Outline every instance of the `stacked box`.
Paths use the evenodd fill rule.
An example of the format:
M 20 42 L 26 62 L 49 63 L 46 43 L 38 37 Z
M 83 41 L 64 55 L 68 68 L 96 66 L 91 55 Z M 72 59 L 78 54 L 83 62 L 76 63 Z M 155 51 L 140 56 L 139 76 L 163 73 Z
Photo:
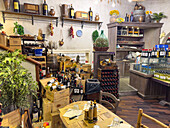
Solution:
M 21 43 L 21 38 L 10 38 L 9 41 L 9 48 L 13 50 L 19 49 L 17 50 L 22 50 Z
M 0 44 L 6 46 L 7 46 L 7 40 L 6 35 L 0 34 Z

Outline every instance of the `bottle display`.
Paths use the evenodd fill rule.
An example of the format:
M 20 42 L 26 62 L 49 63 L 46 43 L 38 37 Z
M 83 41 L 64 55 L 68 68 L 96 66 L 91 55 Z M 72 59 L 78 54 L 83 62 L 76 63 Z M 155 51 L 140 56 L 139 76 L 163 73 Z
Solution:
M 92 21 L 93 19 L 93 13 L 91 9 L 91 8 L 90 6 L 89 15 L 89 20 Z
M 15 12 L 20 12 L 20 4 L 19 0 L 13 0 L 14 13 Z
M 46 0 L 44 0 L 43 7 L 43 15 L 47 15 L 46 16 L 48 15 L 48 4 L 47 6 Z
M 72 5 L 71 3 L 70 12 L 70 18 L 72 18 L 73 20 L 74 16 L 74 7 L 73 9 Z

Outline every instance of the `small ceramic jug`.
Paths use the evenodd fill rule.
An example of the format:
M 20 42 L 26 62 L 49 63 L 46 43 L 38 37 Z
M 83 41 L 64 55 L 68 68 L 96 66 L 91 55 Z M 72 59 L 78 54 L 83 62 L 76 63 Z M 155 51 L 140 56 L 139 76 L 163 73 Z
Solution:
M 53 16 L 55 15 L 54 7 L 52 5 L 50 8 L 50 15 Z
M 99 21 L 100 17 L 99 19 L 99 14 L 96 14 L 95 19 L 95 21 Z

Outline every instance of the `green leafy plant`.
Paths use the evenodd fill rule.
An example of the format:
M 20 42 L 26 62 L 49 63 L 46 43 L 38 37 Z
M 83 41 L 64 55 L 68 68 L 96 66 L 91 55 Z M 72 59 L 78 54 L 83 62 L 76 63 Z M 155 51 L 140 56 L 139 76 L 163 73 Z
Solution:
M 19 22 L 15 22 L 14 24 L 13 33 L 15 33 L 20 35 L 24 35 L 24 27 L 21 25 L 17 23 Z M 17 32 L 18 33 L 16 33 L 16 32 Z
M 159 22 L 160 22 L 160 20 L 164 19 L 162 18 L 167 18 L 167 16 L 162 13 L 164 12 L 159 12 L 161 13 L 153 13 L 152 18 L 152 20 Z
M 95 30 L 92 34 L 93 44 L 99 36 L 99 34 L 97 30 Z
M 3 24 L 0 23 L 0 30 L 4 29 L 3 28 Z
M 0 52 L 0 83 L 1 95 L 0 100 L 3 105 L 4 108 L 9 107 L 13 108 L 13 110 L 20 108 L 28 108 L 30 102 L 28 98 L 29 96 L 33 96 L 36 97 L 38 87 L 37 82 L 33 81 L 33 79 L 30 72 L 21 65 L 22 62 L 25 61 L 26 56 L 22 55 L 19 50 L 15 50 L 17 51 L 11 53 L 11 52 L 4 51 L 6 52 Z

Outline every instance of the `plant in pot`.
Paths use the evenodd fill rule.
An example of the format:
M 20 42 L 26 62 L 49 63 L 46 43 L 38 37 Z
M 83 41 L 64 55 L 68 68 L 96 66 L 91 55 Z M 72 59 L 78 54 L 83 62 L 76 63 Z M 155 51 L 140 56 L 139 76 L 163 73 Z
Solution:
M 164 12 L 159 12 L 161 13 L 153 13 L 152 18 L 152 20 L 157 22 L 158 24 L 160 21 L 161 20 L 164 18 L 167 18 L 167 16 L 162 13 Z
M 17 23 L 19 22 L 15 22 L 14 24 L 13 33 L 15 33 L 17 35 L 24 35 L 24 27 L 21 25 Z
M 22 110 L 26 108 L 30 107 L 30 102 L 32 98 L 32 97 L 36 97 L 38 87 L 37 82 L 34 81 L 31 75 L 31 73 L 20 64 L 24 61 L 25 61 L 26 56 L 22 55 L 19 50 L 15 50 L 17 51 L 10 53 L 12 52 L 3 51 L 5 52 L 0 52 L 0 83 L 1 95 L 0 100 L 2 104 L 4 112 L 4 113 L 8 113 L 14 110 L 18 109 Z
M 109 43 L 107 38 L 104 34 L 104 32 L 102 29 L 101 34 L 98 38 L 97 38 L 93 44 L 93 46 L 96 52 L 97 51 L 107 51 L 109 48 Z

